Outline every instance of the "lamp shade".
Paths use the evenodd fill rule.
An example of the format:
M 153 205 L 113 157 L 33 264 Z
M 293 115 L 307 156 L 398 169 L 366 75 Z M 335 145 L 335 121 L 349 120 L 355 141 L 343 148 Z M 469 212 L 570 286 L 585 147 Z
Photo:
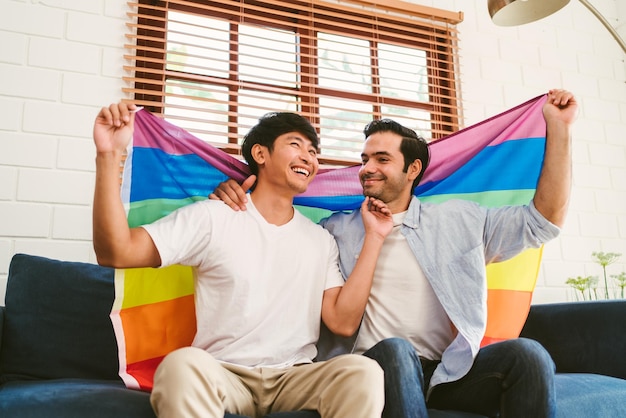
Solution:
M 488 7 L 492 20 L 496 25 L 503 26 L 515 26 L 535 21 L 550 15 L 568 4 L 570 0 L 488 0 Z

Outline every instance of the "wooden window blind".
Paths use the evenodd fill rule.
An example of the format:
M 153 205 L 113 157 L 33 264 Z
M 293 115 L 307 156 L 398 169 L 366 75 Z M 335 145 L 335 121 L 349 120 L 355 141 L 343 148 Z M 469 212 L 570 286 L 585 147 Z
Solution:
M 205 1 L 197 0 L 140 0 L 128 3 L 130 7 L 126 49 L 132 52 L 125 56 L 128 87 L 123 90 L 133 95 L 135 102 L 188 130 L 200 138 L 232 153 L 238 153 L 243 136 L 261 115 L 270 111 L 295 111 L 308 118 L 320 133 L 320 161 L 329 164 L 351 164 L 360 161 L 364 125 L 373 119 L 388 117 L 414 129 L 427 139 L 435 139 L 458 130 L 459 106 L 456 87 L 457 23 L 462 20 L 462 14 L 393 0 L 278 0 L 272 1 L 238 0 Z

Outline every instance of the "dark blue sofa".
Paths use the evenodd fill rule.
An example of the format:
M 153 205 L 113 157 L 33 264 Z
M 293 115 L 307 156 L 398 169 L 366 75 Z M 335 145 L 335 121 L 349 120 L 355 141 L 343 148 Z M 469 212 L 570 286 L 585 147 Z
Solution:
M 118 376 L 117 346 L 109 316 L 114 294 L 113 270 L 91 264 L 60 261 L 18 253 L 13 257 L 10 267 L 4 308 L 0 306 L 0 417 L 97 418 L 154 417 L 147 393 L 126 389 Z M 550 351 L 557 365 L 557 389 L 559 417 L 626 417 L 626 304 L 625 300 L 612 302 L 576 303 L 533 306 L 522 335 L 539 340 Z M 274 418 L 320 418 L 316 412 L 302 411 L 270 414 Z M 451 411 L 431 411 L 432 418 L 477 417 L 475 415 Z

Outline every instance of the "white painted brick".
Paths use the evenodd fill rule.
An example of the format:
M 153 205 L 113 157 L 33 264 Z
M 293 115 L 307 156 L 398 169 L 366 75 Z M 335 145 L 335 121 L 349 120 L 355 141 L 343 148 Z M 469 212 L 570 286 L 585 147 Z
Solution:
M 580 262 L 565 263 L 547 260 L 542 263 L 545 276 L 545 284 L 549 286 L 564 286 L 567 279 L 571 277 L 581 276 L 585 276 L 585 263 Z
M 128 52 L 122 48 L 110 48 L 104 47 L 103 50 L 102 67 L 101 72 L 103 76 L 119 78 L 121 80 L 123 76 L 128 75 L 123 69 L 124 65 L 130 65 L 129 61 L 124 59 L 124 54 Z M 131 85 L 125 84 L 126 88 Z
M 547 90 L 543 88 L 533 88 L 526 85 L 506 84 L 503 89 L 504 102 L 500 113 L 525 102 L 532 98 L 537 96 L 546 92 Z
M 596 203 L 599 213 L 616 214 L 624 213 L 626 206 L 626 191 L 608 190 L 597 190 L 594 192 Z
M 23 104 L 22 100 L 17 100 L 5 97 L 0 97 L 0 114 L 3 116 L 0 119 L 0 130 L 16 131 L 20 128 L 21 124 Z
M 94 186 L 95 176 L 89 173 L 53 170 L 25 169 L 20 170 L 18 186 L 18 200 L 22 201 L 37 202 L 59 203 L 88 205 L 92 202 Z
M 488 80 L 492 83 L 497 82 L 521 84 L 522 82 L 522 72 L 519 63 L 511 63 L 498 60 L 489 59 L 481 60 L 481 74 L 484 79 Z
M 0 164 L 31 167 L 50 168 L 54 166 L 57 149 L 57 141 L 55 137 L 40 135 L 33 135 L 18 133 L 0 132 Z
M 32 38 L 30 44 L 28 61 L 30 65 L 37 67 L 42 67 L 59 70 L 94 74 L 98 73 L 101 66 L 101 47 L 94 45 L 90 45 L 82 43 L 46 38 Z
M 0 166 L 0 179 L 2 179 L 0 182 L 0 200 L 11 200 L 15 199 L 16 195 L 17 185 L 17 179 L 18 169 L 4 166 Z
M 620 102 L 624 102 L 626 99 L 626 83 L 621 80 L 612 78 L 608 79 L 602 79 L 598 79 L 600 90 L 600 98 L 611 101 Z M 622 66 L 624 63 L 622 60 Z
M 3 75 L 0 78 L 0 95 L 9 96 L 14 96 L 37 99 L 48 100 L 57 100 L 60 88 L 60 75 L 56 72 L 47 70 L 28 67 L 4 64 L 0 64 L 0 73 Z
M 556 33 L 557 39 L 557 47 L 562 53 L 574 56 L 582 54 L 594 54 L 594 44 L 591 36 L 587 33 L 578 29 L 580 28 L 564 29 L 560 28 Z
M 23 129 L 27 132 L 31 132 L 88 138 L 92 138 L 93 124 L 99 109 L 100 108 L 91 107 L 40 102 L 27 102 L 24 107 L 24 118 Z
M 612 167 L 626 167 L 626 156 L 625 152 L 626 150 L 622 144 L 622 146 L 606 144 L 593 143 L 589 145 L 590 164 Z
M 604 143 L 604 123 L 600 121 L 592 119 L 579 117 L 579 118 L 575 123 L 573 127 L 573 141 L 574 147 L 580 146 L 582 144 L 588 145 L 588 142 L 597 142 Z
M 51 206 L 39 203 L 28 203 L 0 202 L 0 236 L 29 237 L 45 237 L 49 236 L 52 210 Z
M 612 178 L 611 184 L 616 191 L 626 191 L 626 168 L 612 168 L 610 172 L 611 172 L 611 180 Z
M 592 97 L 599 98 L 599 87 L 597 78 L 574 71 L 561 71 L 561 75 L 563 82 L 562 87 L 571 91 L 576 94 L 576 96 L 580 98 L 585 97 Z M 576 69 L 578 65 L 574 65 L 568 68 Z
M 13 1 L 2 1 L 2 13 L 0 13 L 0 29 L 25 34 L 44 36 L 59 38 L 63 36 L 65 25 L 65 12 L 35 4 L 27 3 L 20 3 Z
M 0 31 L 0 43 L 1 47 L 0 62 L 15 64 L 26 64 L 28 40 L 27 36 L 20 34 L 2 31 Z
M 95 172 L 95 158 L 96 152 L 94 142 L 90 139 L 61 139 L 59 143 L 59 150 L 57 163 L 57 167 L 61 169 Z
M 570 211 L 583 212 L 593 212 L 597 210 L 595 189 L 574 188 L 571 194 L 570 203 L 569 207 Z
M 81 0 L 38 0 L 38 2 L 47 6 L 57 8 L 91 13 L 100 13 L 103 7 L 101 0 L 91 0 L 87 1 Z
M 0 274 L 4 275 L 8 274 L 10 262 L 12 255 L 12 246 L 10 241 L 6 239 L 2 239 L 0 242 Z
M 520 26 L 517 28 L 518 32 L 518 38 L 525 41 L 525 42 L 543 47 L 557 47 L 557 31 L 556 29 L 545 24 L 545 20 L 540 24 L 538 22 Z M 519 62 L 524 62 L 521 58 Z M 566 29 L 559 28 L 559 30 L 564 30 Z
M 576 137 L 579 135 L 575 135 L 573 140 L 572 153 L 572 161 L 575 168 L 580 164 L 590 165 L 589 147 L 589 143 L 585 141 L 580 140 Z
M 500 53 L 499 58 L 509 62 L 519 62 L 519 57 L 524 56 L 525 65 L 537 67 L 540 61 L 539 48 L 536 44 L 529 43 L 522 39 L 513 39 L 503 38 L 498 40 L 499 49 Z
M 537 66 L 523 65 L 522 67 L 522 78 L 524 86 L 535 87 L 546 93 L 550 88 L 562 86 L 562 82 L 560 70 L 552 70 Z
M 118 102 L 122 96 L 122 89 L 124 82 L 119 78 L 106 78 L 75 73 L 67 73 L 63 75 L 62 97 L 62 101 L 66 103 L 86 105 L 97 107 L 107 106 L 112 103 Z
M 126 33 L 125 19 L 118 19 L 81 13 L 70 12 L 68 16 L 67 31 L 67 39 L 75 41 L 95 45 L 115 47 L 119 47 L 123 45 L 125 41 L 125 31 Z
M 606 188 L 610 187 L 611 177 L 609 167 L 602 167 L 580 164 L 575 167 L 573 177 L 575 187 L 580 187 L 585 188 L 589 187 Z
M 104 0 L 104 12 L 105 16 L 108 16 L 114 18 L 122 19 L 126 19 L 127 17 L 126 13 L 131 10 L 127 3 L 117 0 Z
M 608 122 L 604 124 L 605 131 L 606 137 L 606 141 L 608 144 L 612 144 L 624 147 L 626 140 L 626 123 L 620 123 L 616 121 L 615 123 Z
M 618 222 L 619 234 L 620 238 L 625 239 L 626 239 L 626 214 L 621 213 L 617 218 Z
M 609 78 L 614 76 L 612 66 L 607 66 L 605 60 L 598 60 L 596 56 L 590 53 L 579 53 L 578 58 L 578 66 L 579 72 L 596 77 L 601 78 Z
M 562 232 L 561 235 L 555 239 L 552 240 L 544 244 L 542 259 L 545 263 L 546 260 L 562 260 L 562 253 L 561 240 L 566 239 Z
M 590 255 L 593 251 L 597 251 L 600 247 L 600 239 L 589 237 L 568 237 L 568 239 L 561 241 L 562 250 L 563 254 L 562 253 L 563 260 L 567 261 L 567 264 L 575 263 L 589 259 Z
M 67 261 L 92 262 L 92 255 L 93 251 L 91 242 L 54 240 L 16 240 L 15 247 L 15 252 L 36 255 L 53 259 Z
M 563 287 L 555 288 L 557 287 L 537 287 L 534 292 L 532 296 L 531 304 L 536 305 L 554 303 L 561 303 L 570 301 L 567 296 L 567 290 Z
M 620 110 L 617 102 L 613 102 L 592 98 L 585 98 L 585 99 L 581 106 L 585 117 L 605 122 L 614 122 L 620 119 Z
M 597 249 L 607 252 L 615 252 L 623 255 L 619 261 L 622 262 L 626 262 L 626 241 L 623 236 L 616 238 L 603 238 L 601 241 L 601 246 Z
M 7 283 L 7 277 L 3 275 L 0 275 L 0 304 L 1 306 L 5 306 L 6 289 Z
M 578 212 L 574 205 L 570 204 L 570 210 L 561 229 L 561 235 L 562 239 L 566 239 L 567 236 L 580 236 L 581 232 L 580 231 L 580 225 L 578 216 Z
M 52 238 L 57 239 L 80 240 L 92 240 L 92 211 L 90 207 L 57 206 L 54 211 L 53 222 Z
M 538 48 L 539 57 L 539 61 L 537 64 L 540 68 L 553 69 L 561 71 L 565 68 L 576 68 L 577 64 L 576 55 L 571 53 L 570 51 L 565 51 L 558 47 L 554 47 L 541 44 Z M 516 58 L 519 59 L 520 55 Z
M 608 237 L 613 238 L 618 237 L 618 225 L 616 216 L 604 213 L 582 213 L 579 215 L 580 219 L 580 227 L 582 236 L 587 237 L 603 238 Z

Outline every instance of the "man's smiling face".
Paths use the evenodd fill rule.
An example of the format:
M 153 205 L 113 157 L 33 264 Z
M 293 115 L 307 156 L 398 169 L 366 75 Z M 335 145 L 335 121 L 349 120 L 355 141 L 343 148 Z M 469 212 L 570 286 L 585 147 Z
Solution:
M 319 163 L 317 157 L 317 151 L 313 146 L 310 140 L 303 135 L 297 132 L 291 132 L 278 136 L 274 143 L 272 152 L 268 154 L 266 162 L 267 175 L 269 176 L 270 181 L 287 186 L 298 194 L 305 192 L 308 186 L 316 174 L 319 168 Z
M 380 131 L 373 134 L 366 139 L 361 157 L 362 163 L 359 175 L 364 195 L 375 197 L 388 204 L 392 203 L 405 195 L 408 189 L 409 195 L 412 181 L 404 170 L 404 157 L 400 150 L 401 136 L 392 132 L 384 132 Z

